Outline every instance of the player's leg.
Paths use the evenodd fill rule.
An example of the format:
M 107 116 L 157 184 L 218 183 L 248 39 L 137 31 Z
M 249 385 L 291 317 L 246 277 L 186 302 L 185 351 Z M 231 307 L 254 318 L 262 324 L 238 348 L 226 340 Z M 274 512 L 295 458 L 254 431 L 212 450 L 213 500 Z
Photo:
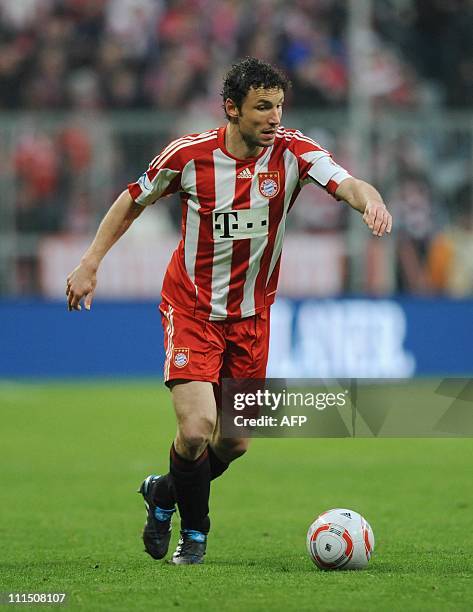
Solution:
M 177 431 L 170 453 L 170 472 L 164 476 L 148 477 L 143 483 L 141 491 L 148 505 L 148 518 L 143 535 L 146 551 L 157 560 L 163 558 L 168 550 L 174 504 L 177 502 L 181 519 L 181 538 L 172 559 L 173 564 L 188 564 L 201 563 L 205 554 L 207 535 L 210 528 L 209 511 L 209 503 L 211 472 L 207 447 L 216 425 L 216 409 L 211 382 L 176 380 L 170 383 L 172 397 L 177 423 Z
M 249 441 L 244 438 L 226 438 L 217 424 L 217 405 L 214 394 L 214 386 L 209 382 L 190 382 L 176 381 L 172 388 L 173 399 L 178 425 L 178 429 L 171 453 L 170 472 L 182 521 L 181 538 L 172 559 L 175 564 L 200 563 L 203 558 L 210 521 L 208 516 L 211 474 L 211 461 L 221 474 L 229 463 L 247 451 Z M 232 378 L 265 378 L 269 339 L 268 335 L 269 317 L 264 313 L 247 321 L 241 321 L 236 325 L 225 326 L 225 346 L 230 348 L 227 365 L 224 356 L 220 372 L 223 377 L 227 372 Z
M 220 411 L 217 411 L 217 423 L 213 433 L 211 442 L 209 446 L 209 455 L 211 451 L 214 458 L 215 468 L 220 468 L 220 474 L 223 473 L 230 463 L 244 455 L 248 449 L 250 441 L 250 438 L 236 437 L 227 438 L 222 437 L 221 424 L 221 415 Z
M 204 323 L 182 315 L 177 316 L 172 313 L 172 308 L 163 303 L 162 307 L 166 355 L 165 376 L 168 386 L 173 386 L 173 400 L 178 421 L 178 430 L 171 454 L 171 471 L 164 476 L 150 476 L 144 481 L 140 490 L 148 507 L 148 517 L 143 536 L 146 550 L 155 558 L 163 558 L 168 550 L 172 516 L 175 500 L 181 497 L 182 505 L 186 507 L 186 492 L 176 493 L 175 474 L 179 471 L 193 471 L 191 467 L 200 467 L 200 475 L 205 474 L 209 466 L 211 480 L 221 475 L 227 468 L 229 463 L 240 456 L 247 450 L 249 440 L 242 438 L 223 439 L 215 422 L 216 404 L 210 396 L 211 382 L 216 383 L 222 373 L 227 376 L 257 378 L 264 378 L 267 356 L 267 343 L 264 333 L 269 324 L 269 318 L 265 315 L 247 319 L 243 326 L 237 326 L 232 338 L 236 353 L 229 358 L 230 367 L 222 368 L 222 357 L 226 344 L 220 326 Z M 193 425 L 196 396 L 191 385 L 176 384 L 182 372 L 183 378 L 209 379 L 204 384 L 202 397 L 208 398 L 203 403 L 203 417 L 197 430 Z M 201 500 L 196 506 L 194 515 L 185 513 L 187 525 L 202 519 L 206 508 Z M 203 548 L 205 552 L 206 525 L 201 523 L 201 529 L 191 529 L 200 540 L 204 537 Z M 174 557 L 186 559 L 186 555 L 181 555 L 182 549 L 189 548 L 182 539 Z M 211 426 L 213 430 L 206 454 L 202 449 L 206 446 L 204 442 Z M 208 497 L 204 484 L 202 498 Z M 211 406 L 209 420 L 207 410 Z M 192 341 L 188 339 L 192 331 Z M 193 380 L 193 385 L 200 383 Z M 177 346 L 190 348 L 173 348 Z
M 140 490 L 147 506 L 147 519 L 143 536 L 146 551 L 156 559 L 164 557 L 168 550 L 172 516 L 177 501 L 181 513 L 182 527 L 185 533 L 195 532 L 197 539 L 205 539 L 209 528 L 208 510 L 209 484 L 215 462 L 213 455 L 209 456 L 207 445 L 215 428 L 216 410 L 212 384 L 218 380 L 224 346 L 224 341 L 218 327 L 183 313 L 177 313 L 164 300 L 160 308 L 162 316 L 166 357 L 164 368 L 165 382 L 171 390 L 178 428 L 170 455 L 170 472 L 162 476 L 149 476 L 143 483 Z
M 249 439 L 222 438 L 217 424 L 218 416 L 212 383 L 195 381 L 175 381 L 171 384 L 173 401 L 177 422 L 177 431 L 170 455 L 170 471 L 166 478 L 170 484 L 181 515 L 181 536 L 177 549 L 172 558 L 174 564 L 188 564 L 201 562 L 205 553 L 207 536 L 210 528 L 209 509 L 210 482 L 223 473 L 231 461 L 241 456 L 248 449 Z
M 223 440 L 220 434 L 221 408 L 221 389 L 220 385 L 214 385 L 214 394 L 217 411 L 217 422 L 213 432 L 212 438 L 208 446 L 209 459 L 211 470 L 211 480 L 214 480 L 222 475 L 227 469 L 232 461 L 240 457 L 246 452 L 249 443 L 248 439 L 228 439 Z
M 177 433 L 171 449 L 170 472 L 178 506 L 180 512 L 182 529 L 199 531 L 206 534 L 209 530 L 208 505 L 211 477 L 207 446 L 211 439 L 217 420 L 215 400 L 213 393 L 212 383 L 197 381 L 176 381 L 172 386 L 172 396 L 177 422 Z

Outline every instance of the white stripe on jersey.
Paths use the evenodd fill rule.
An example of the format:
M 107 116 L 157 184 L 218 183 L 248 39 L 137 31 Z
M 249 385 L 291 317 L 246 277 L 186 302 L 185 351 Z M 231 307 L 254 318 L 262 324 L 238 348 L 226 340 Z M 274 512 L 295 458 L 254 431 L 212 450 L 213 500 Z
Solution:
M 195 267 L 200 225 L 200 213 L 199 215 L 200 204 L 196 192 L 196 178 L 195 163 L 192 159 L 184 168 L 182 174 L 182 183 L 192 185 L 192 190 L 195 194 L 189 195 L 187 201 L 187 208 L 186 229 L 184 247 L 184 261 L 187 273 L 194 286 L 197 294 L 198 289 L 195 285 Z
M 289 205 L 294 192 L 294 185 L 297 185 L 299 178 L 298 162 L 296 156 L 288 149 L 286 149 L 283 154 L 284 158 L 286 180 L 285 181 L 286 187 L 284 203 L 284 212 L 278 227 L 276 235 L 270 264 L 266 281 L 266 286 L 268 283 L 281 253 L 284 239 L 286 219 Z
M 176 147 L 185 142 L 193 142 L 211 135 L 217 133 L 217 130 L 211 130 L 197 135 L 191 136 L 185 136 L 171 142 L 151 161 L 149 165 L 149 169 L 153 168 L 160 160 L 172 150 L 174 150 Z
M 158 171 L 158 172 L 152 181 L 149 180 L 146 172 L 139 178 L 137 182 L 141 189 L 141 194 L 136 198 L 136 202 L 142 205 L 149 205 L 154 203 L 164 192 L 173 180 L 179 173 L 179 171 L 165 168 Z
M 174 332 L 173 313 L 173 308 L 169 305 L 168 313 L 164 312 L 167 322 L 167 337 L 168 341 L 167 343 L 166 358 L 164 370 L 164 380 L 167 381 L 169 380 L 169 373 L 173 350 L 173 336 Z
M 227 317 L 227 302 L 230 285 L 232 263 L 233 241 L 229 240 L 214 241 L 214 252 L 212 270 L 212 279 L 210 304 L 211 308 L 209 320 L 218 320 Z M 215 210 L 231 210 L 235 196 L 236 176 L 236 162 L 227 156 L 219 149 L 215 149 L 213 153 L 215 184 Z
M 243 298 L 240 307 L 242 317 L 251 316 L 255 310 L 255 304 L 254 293 L 256 280 L 260 269 L 262 257 L 268 241 L 268 235 L 251 239 L 250 250 L 249 265 L 246 272 L 246 278 L 243 290 Z M 258 172 L 267 172 L 269 160 L 274 147 L 270 147 L 268 151 L 255 163 L 254 178 L 250 190 L 250 207 L 255 208 L 267 206 L 268 200 L 261 195 L 259 188 L 258 178 Z
M 343 168 L 334 162 L 330 156 L 324 154 L 321 152 L 312 152 L 312 151 L 302 155 L 300 157 L 312 165 L 308 172 L 307 179 L 308 179 L 315 183 L 325 187 L 330 180 L 335 180 L 339 183 L 346 178 L 350 177 L 349 173 Z M 323 156 L 317 155 L 318 153 L 322 153 Z M 307 180 L 302 182 L 306 184 Z
M 200 144 L 217 138 L 217 133 L 214 134 L 201 139 L 190 141 L 186 141 L 181 143 L 170 151 L 169 151 L 167 155 L 163 157 L 161 155 L 159 161 L 153 166 L 154 170 L 156 168 L 161 169 L 168 160 L 176 153 L 180 150 L 187 147 L 191 146 L 195 144 Z

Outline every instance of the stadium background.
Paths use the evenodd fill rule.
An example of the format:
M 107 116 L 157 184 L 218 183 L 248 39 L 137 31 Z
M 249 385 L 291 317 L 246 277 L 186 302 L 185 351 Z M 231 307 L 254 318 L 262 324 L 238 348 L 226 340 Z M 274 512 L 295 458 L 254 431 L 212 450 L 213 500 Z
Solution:
M 305 187 L 291 214 L 283 260 L 279 297 L 273 309 L 270 373 L 280 377 L 411 377 L 412 398 L 429 411 L 434 383 L 421 378 L 473 373 L 472 310 L 473 294 L 473 2 L 465 0 L 0 0 L 0 473 L 2 492 L 0 531 L 0 592 L 68 591 L 69 609 L 98 610 L 220 610 L 300 610 L 472 610 L 471 439 L 304 439 L 254 440 L 249 454 L 212 486 L 212 534 L 206 566 L 176 573 L 169 566 L 152 563 L 141 551 L 142 506 L 134 492 L 143 475 L 163 470 L 175 425 L 167 391 L 161 389 L 161 329 L 156 309 L 163 270 L 178 238 L 179 204 L 172 197 L 149 209 L 105 259 L 92 312 L 67 313 L 64 296 L 66 274 L 75 266 L 107 208 L 126 183 L 138 177 L 159 149 L 173 137 L 223 123 L 219 94 L 221 77 L 234 59 L 250 53 L 286 68 L 294 85 L 285 110 L 284 125 L 301 129 L 333 151 L 340 164 L 377 185 L 392 211 L 396 226 L 390 238 L 374 241 L 358 216 L 314 188 Z M 315 572 L 304 550 L 305 529 L 318 513 L 336 505 L 360 510 L 373 525 L 378 552 L 367 571 L 356 575 Z M 454 431 L 466 437 L 471 430 L 471 397 L 465 391 L 458 401 L 467 410 Z M 406 396 L 389 393 L 393 407 Z
M 314 187 L 305 187 L 291 215 L 282 266 L 279 301 L 274 310 L 270 372 L 275 375 L 390 376 L 469 374 L 473 367 L 470 312 L 473 287 L 472 86 L 472 2 L 389 0 L 385 2 L 308 1 L 118 0 L 21 0 L 2 0 L 0 7 L 0 210 L 0 307 L 5 325 L 0 376 L 125 374 L 160 373 L 162 360 L 159 321 L 147 303 L 128 323 L 126 305 L 112 305 L 114 300 L 126 301 L 132 313 L 137 301 L 157 302 L 164 268 L 178 239 L 180 207 L 176 196 L 161 202 L 148 211 L 106 259 L 101 271 L 94 315 L 64 316 L 64 278 L 77 262 L 109 205 L 126 184 L 138 177 L 161 147 L 174 137 L 224 123 L 219 94 L 222 75 L 235 58 L 253 54 L 282 66 L 294 82 L 283 122 L 306 132 L 332 151 L 339 163 L 378 186 L 395 217 L 395 230 L 390 240 L 372 240 L 358 217 Z M 77 347 L 75 363 L 64 358 L 64 336 Z M 327 320 L 344 332 L 330 338 Z M 96 348 L 94 361 L 84 358 L 92 343 Z M 153 344 L 139 326 L 154 330 Z M 117 338 L 125 326 L 134 339 Z M 373 335 L 379 338 L 373 360 Z M 324 301 L 292 303 L 303 298 Z

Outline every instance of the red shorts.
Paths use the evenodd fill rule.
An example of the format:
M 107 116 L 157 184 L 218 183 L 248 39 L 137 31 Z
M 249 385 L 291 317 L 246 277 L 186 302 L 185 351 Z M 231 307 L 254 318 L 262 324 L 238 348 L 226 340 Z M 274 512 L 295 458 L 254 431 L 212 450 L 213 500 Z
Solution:
M 218 322 L 201 320 L 189 315 L 177 312 L 164 299 L 160 306 L 164 331 L 164 343 L 166 356 L 164 368 L 164 379 L 166 383 L 176 379 L 203 381 L 218 383 L 223 378 L 265 378 L 269 346 L 269 308 L 256 315 L 232 322 Z

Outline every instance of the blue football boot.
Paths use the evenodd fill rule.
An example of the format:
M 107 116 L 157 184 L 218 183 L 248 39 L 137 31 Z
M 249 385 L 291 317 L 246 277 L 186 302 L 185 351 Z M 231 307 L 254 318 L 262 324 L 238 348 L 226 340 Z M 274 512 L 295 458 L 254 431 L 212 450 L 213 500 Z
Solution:
M 180 538 L 175 552 L 169 562 L 174 565 L 181 565 L 200 564 L 204 562 L 204 556 L 206 552 L 207 540 L 207 535 L 199 531 L 187 529 L 183 529 L 180 533 Z
M 146 552 L 154 558 L 158 560 L 163 558 L 167 554 L 172 530 L 171 520 L 176 508 L 164 509 L 156 505 L 154 496 L 155 488 L 158 482 L 164 476 L 150 475 L 143 481 L 138 492 L 142 494 L 147 511 L 147 518 L 143 532 L 143 540 Z

